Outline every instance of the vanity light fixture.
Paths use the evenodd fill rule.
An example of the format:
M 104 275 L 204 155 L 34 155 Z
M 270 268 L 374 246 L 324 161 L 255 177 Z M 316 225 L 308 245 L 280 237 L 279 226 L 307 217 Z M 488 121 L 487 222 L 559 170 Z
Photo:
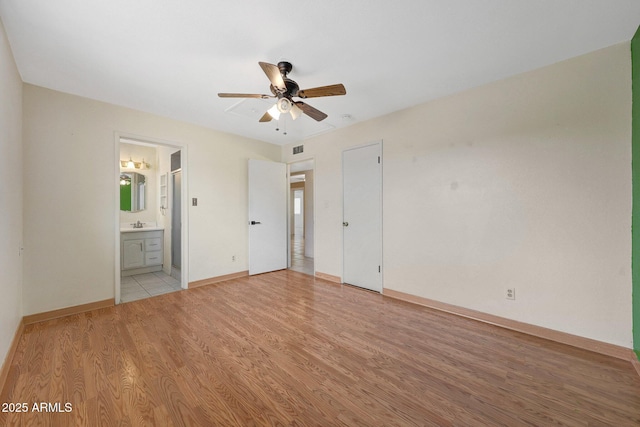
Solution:
M 129 160 L 122 160 L 121 159 L 120 164 L 122 168 L 135 169 L 151 169 L 151 165 L 147 162 L 143 158 L 141 162 L 137 162 L 133 161 L 131 156 Z
M 145 162 L 144 157 L 141 162 L 139 168 L 142 169 L 150 169 L 151 167 L 151 165 L 149 163 Z

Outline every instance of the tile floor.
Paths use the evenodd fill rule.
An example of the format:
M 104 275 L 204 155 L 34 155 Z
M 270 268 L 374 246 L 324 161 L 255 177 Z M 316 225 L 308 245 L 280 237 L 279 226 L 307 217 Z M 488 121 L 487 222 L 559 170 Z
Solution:
M 178 280 L 163 272 L 158 272 L 122 277 L 121 280 L 121 302 L 125 303 L 158 295 L 181 290 L 181 285 Z
M 291 265 L 290 269 L 296 271 L 304 273 L 310 275 L 314 276 L 314 262 L 313 258 L 305 257 L 304 254 L 304 238 L 300 236 L 296 235 L 292 236 L 291 245 L 292 252 L 291 257 Z

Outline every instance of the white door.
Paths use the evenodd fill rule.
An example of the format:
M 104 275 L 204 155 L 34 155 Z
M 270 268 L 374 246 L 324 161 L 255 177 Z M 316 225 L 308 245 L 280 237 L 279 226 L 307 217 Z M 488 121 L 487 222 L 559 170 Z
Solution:
M 380 292 L 382 291 L 382 182 L 381 159 L 381 143 L 360 147 L 343 151 L 343 282 L 364 288 Z
M 287 178 L 286 165 L 281 163 L 250 159 L 248 164 L 249 176 L 249 199 L 248 203 L 249 235 L 249 274 L 253 275 L 287 268 Z

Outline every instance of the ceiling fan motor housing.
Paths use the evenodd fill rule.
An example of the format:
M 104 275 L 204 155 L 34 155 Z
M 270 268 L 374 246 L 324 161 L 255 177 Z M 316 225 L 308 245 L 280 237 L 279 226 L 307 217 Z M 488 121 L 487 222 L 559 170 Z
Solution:
M 278 92 L 271 84 L 270 87 L 271 92 L 279 98 L 290 98 L 298 95 L 299 89 L 299 85 L 294 81 L 288 78 L 284 77 L 283 76 L 283 80 L 285 84 L 286 91 L 282 92 Z
M 283 77 L 286 77 L 289 72 L 291 72 L 292 68 L 292 64 L 286 61 L 282 61 L 277 64 L 277 65 Z

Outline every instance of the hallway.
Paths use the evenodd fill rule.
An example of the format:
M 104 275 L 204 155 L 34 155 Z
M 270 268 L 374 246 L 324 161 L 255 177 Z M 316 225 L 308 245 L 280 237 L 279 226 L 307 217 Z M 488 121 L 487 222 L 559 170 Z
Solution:
M 308 257 L 304 256 L 304 245 L 305 241 L 303 235 L 297 234 L 292 236 L 291 243 L 291 265 L 290 270 L 296 271 L 313 276 L 314 274 L 314 262 L 313 258 Z

